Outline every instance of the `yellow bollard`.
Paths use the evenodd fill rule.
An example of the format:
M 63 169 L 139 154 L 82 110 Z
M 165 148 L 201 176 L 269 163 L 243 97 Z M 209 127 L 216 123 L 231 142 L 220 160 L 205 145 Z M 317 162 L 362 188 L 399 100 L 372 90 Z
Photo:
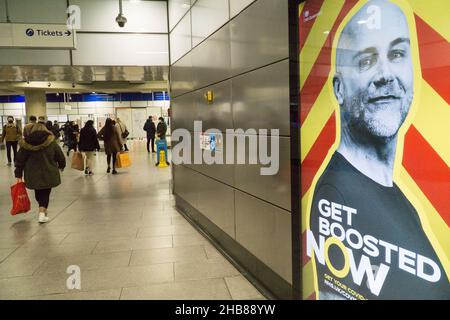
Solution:
M 158 167 L 161 168 L 168 167 L 168 165 L 166 161 L 165 152 L 166 151 L 162 150 L 160 152 L 160 161 Z

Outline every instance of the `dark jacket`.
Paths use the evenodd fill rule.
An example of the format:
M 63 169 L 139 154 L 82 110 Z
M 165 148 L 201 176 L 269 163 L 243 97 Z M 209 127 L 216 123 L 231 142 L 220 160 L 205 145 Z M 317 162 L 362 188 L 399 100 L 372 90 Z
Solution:
M 166 138 L 167 126 L 165 122 L 159 122 L 157 128 L 157 135 L 160 139 L 164 139 Z
M 112 136 L 109 139 L 105 140 L 105 135 L 104 137 L 105 130 L 105 126 L 99 131 L 98 136 L 98 138 L 105 141 L 104 142 L 105 154 L 109 155 L 113 153 L 117 153 L 121 151 L 122 147 L 122 140 L 120 136 L 119 130 L 116 126 L 112 127 L 114 128 Z
M 90 126 L 86 127 L 86 125 L 80 132 L 79 146 L 78 146 L 80 151 L 89 152 L 95 151 L 96 150 L 100 150 L 100 147 L 99 142 L 97 137 L 97 133 L 94 127 Z
M 60 128 L 58 124 L 54 124 L 52 127 L 52 130 L 51 130 L 55 137 L 58 138 L 60 137 Z
M 36 190 L 52 188 L 58 186 L 61 182 L 59 169 L 64 169 L 66 165 L 66 161 L 63 153 L 52 134 L 44 131 L 35 131 L 26 138 L 19 141 L 20 148 L 15 159 L 15 177 L 20 179 L 24 175 L 25 184 L 27 188 Z
M 156 130 L 156 126 L 155 126 L 154 122 L 148 119 L 145 124 L 143 130 L 147 132 L 147 138 L 150 139 L 154 139 L 155 137 Z

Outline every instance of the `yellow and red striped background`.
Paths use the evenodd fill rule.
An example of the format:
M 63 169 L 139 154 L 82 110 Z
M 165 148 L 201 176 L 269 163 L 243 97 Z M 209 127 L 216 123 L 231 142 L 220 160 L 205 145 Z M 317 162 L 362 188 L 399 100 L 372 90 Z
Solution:
M 410 25 L 413 53 L 415 47 L 415 96 L 410 115 L 399 135 L 399 145 L 394 173 L 394 180 L 415 207 L 418 212 L 425 230 L 435 249 L 448 275 L 450 275 L 450 96 L 450 23 L 447 16 L 450 11 L 450 0 L 441 0 L 391 0 L 403 9 Z M 302 233 L 303 252 L 306 252 L 305 232 L 309 225 L 310 202 L 316 181 L 325 168 L 328 161 L 337 146 L 340 134 L 338 130 L 340 122 L 337 103 L 331 90 L 333 47 L 344 22 L 348 20 L 368 0 L 308 0 L 300 5 L 299 17 L 300 79 L 301 109 L 300 113 L 301 135 L 301 161 L 302 165 L 301 192 L 303 228 Z M 304 253 L 303 260 L 303 299 L 315 299 L 316 295 L 313 262 Z

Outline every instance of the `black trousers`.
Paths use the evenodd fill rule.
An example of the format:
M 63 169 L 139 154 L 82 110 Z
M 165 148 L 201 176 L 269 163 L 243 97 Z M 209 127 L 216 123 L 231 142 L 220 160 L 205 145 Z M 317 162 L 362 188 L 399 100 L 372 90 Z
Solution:
M 15 160 L 17 152 L 18 141 L 6 141 L 7 157 L 9 163 L 10 163 L 12 162 L 11 157 L 11 148 L 13 151 L 14 160 Z
M 113 168 L 114 169 L 116 168 L 117 154 L 118 153 L 113 153 L 111 154 L 107 154 L 107 159 L 108 167 L 110 167 L 111 162 L 111 158 L 112 156 Z
M 154 141 L 155 143 L 155 138 L 149 138 L 148 136 L 147 141 L 147 151 L 150 152 L 150 144 L 151 142 L 152 152 L 155 152 L 155 148 L 154 145 L 155 147 Z
M 50 194 L 52 189 L 51 188 L 49 189 L 45 189 L 35 190 L 35 198 L 38 203 L 39 203 L 39 207 L 42 207 L 47 209 L 49 204 Z

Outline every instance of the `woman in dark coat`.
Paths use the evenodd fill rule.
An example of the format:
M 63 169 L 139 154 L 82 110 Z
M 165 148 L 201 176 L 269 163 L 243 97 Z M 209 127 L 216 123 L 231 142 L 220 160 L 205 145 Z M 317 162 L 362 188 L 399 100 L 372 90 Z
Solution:
M 25 181 L 26 187 L 35 191 L 35 198 L 39 205 L 39 214 L 38 219 L 39 223 L 45 223 L 49 221 L 47 214 L 47 207 L 48 209 L 50 195 L 52 188 L 57 187 L 61 182 L 60 172 L 65 168 L 66 164 L 65 158 L 63 153 L 56 141 L 54 135 L 47 130 L 44 124 L 37 123 L 33 128 L 32 132 L 24 139 L 20 140 L 19 144 L 20 146 L 15 163 L 15 176 L 18 182 L 22 182 L 23 175 Z
M 80 132 L 79 147 L 79 151 L 84 153 L 86 162 L 85 169 L 85 175 L 92 175 L 93 163 L 94 152 L 100 150 L 99 142 L 97 137 L 97 133 L 93 125 L 94 123 L 92 120 L 88 120 L 85 125 L 83 129 L 82 128 Z
M 66 129 L 65 133 L 67 137 L 68 145 L 67 157 L 68 156 L 73 148 L 74 152 L 77 152 L 77 148 L 78 144 L 77 136 L 79 133 L 78 126 L 74 124 L 73 120 Z
M 113 169 L 112 173 L 117 175 L 116 167 L 116 163 L 117 155 L 122 149 L 123 145 L 118 128 L 114 125 L 112 119 L 108 118 L 105 123 L 105 125 L 98 134 L 99 138 L 104 141 L 105 152 L 107 156 L 107 160 L 108 166 L 107 173 L 111 173 L 111 168 L 110 166 L 112 157 Z

